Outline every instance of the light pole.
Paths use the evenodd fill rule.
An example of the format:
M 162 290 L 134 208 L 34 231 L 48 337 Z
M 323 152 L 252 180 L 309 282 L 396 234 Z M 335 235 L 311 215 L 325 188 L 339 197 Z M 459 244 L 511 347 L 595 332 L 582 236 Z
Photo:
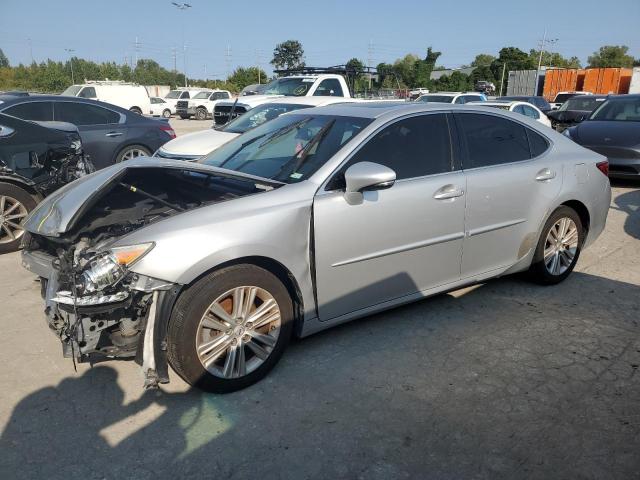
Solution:
M 187 86 L 187 69 L 186 64 L 187 66 L 186 55 L 186 49 L 184 29 L 184 20 L 185 19 L 181 18 L 182 33 L 183 55 L 183 68 L 185 80 L 185 89 Z M 183 12 L 192 7 L 189 3 L 180 3 L 172 2 L 170 3 Z
M 65 51 L 69 53 L 70 66 L 71 68 L 72 84 L 75 84 L 74 78 L 73 65 L 73 57 L 72 55 L 75 51 L 75 49 L 65 48 Z

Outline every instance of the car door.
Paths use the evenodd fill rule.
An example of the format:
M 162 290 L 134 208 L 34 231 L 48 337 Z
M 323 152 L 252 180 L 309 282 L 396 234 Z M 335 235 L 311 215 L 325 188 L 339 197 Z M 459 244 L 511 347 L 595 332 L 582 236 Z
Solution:
M 550 146 L 549 140 L 534 130 L 516 121 L 500 116 L 487 113 L 460 112 L 454 115 L 463 146 L 463 167 L 467 180 L 466 234 L 464 242 L 462 265 L 462 278 L 470 277 L 510 267 L 524 257 L 535 247 L 538 240 L 538 231 L 552 201 L 559 193 L 562 182 L 562 167 L 554 162 L 548 153 Z
M 314 200 L 313 219 L 315 262 L 319 319 L 326 320 L 442 285 L 459 279 L 464 226 L 465 178 L 455 162 L 449 126 L 451 119 L 446 113 L 436 113 L 405 117 L 381 129 L 360 148 L 319 192 Z M 361 204 L 349 204 L 344 197 L 344 172 L 349 166 L 362 161 L 380 163 L 396 171 L 396 182 L 390 189 L 364 192 Z
M 59 121 L 69 122 L 78 126 L 82 140 L 84 150 L 90 157 L 97 170 L 113 164 L 114 158 L 118 151 L 123 147 L 127 137 L 127 127 L 125 123 L 125 116 L 113 110 L 90 103 L 66 101 L 55 102 L 54 111 L 54 118 Z

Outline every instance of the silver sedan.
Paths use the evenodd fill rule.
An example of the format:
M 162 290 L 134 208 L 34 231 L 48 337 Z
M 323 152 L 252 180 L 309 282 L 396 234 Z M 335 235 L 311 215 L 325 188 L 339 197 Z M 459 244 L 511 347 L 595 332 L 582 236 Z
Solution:
M 84 362 L 95 356 L 135 357 L 142 366 L 147 385 L 169 382 L 168 364 L 188 383 L 211 392 L 230 392 L 257 382 L 276 364 L 293 335 L 302 337 L 359 317 L 498 276 L 525 271 L 540 284 L 553 285 L 569 277 L 583 249 L 594 241 L 604 229 L 611 195 L 606 159 L 525 116 L 474 105 L 364 103 L 317 108 L 286 114 L 239 137 L 196 163 L 141 158 L 118 164 L 70 184 L 41 203 L 27 221 L 22 264 L 41 278 L 47 323 L 62 341 L 65 354 Z

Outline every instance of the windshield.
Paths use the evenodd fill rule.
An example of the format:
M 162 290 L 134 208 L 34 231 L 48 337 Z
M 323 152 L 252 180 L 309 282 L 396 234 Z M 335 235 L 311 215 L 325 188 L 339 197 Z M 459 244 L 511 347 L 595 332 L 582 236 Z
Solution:
M 562 94 L 558 94 L 555 98 L 554 103 L 564 103 L 564 102 L 577 95 L 574 93 L 566 93 Z
M 428 96 L 423 96 L 418 99 L 418 101 L 428 103 L 452 103 L 454 97 L 452 96 L 440 95 L 426 95 Z
M 231 133 L 243 133 L 279 116 L 290 111 L 312 107 L 308 105 L 292 104 L 279 104 L 265 104 L 250 110 L 246 113 L 237 118 L 225 126 L 222 130 Z
M 72 85 L 63 91 L 61 95 L 66 96 L 77 96 L 78 92 L 81 90 L 82 86 L 80 85 Z
M 267 84 L 262 93 L 268 95 L 302 96 L 305 96 L 311 87 L 315 82 L 316 78 L 312 77 L 300 78 L 302 77 L 286 77 L 284 78 L 279 78 Z
M 366 127 L 373 120 L 366 118 L 358 118 L 323 115 L 288 114 L 284 115 L 264 124 L 229 142 L 200 160 L 200 163 L 258 176 L 287 183 L 294 183 L 307 179 L 339 150 Z
M 606 99 L 602 98 L 594 98 L 590 96 L 584 96 L 580 95 L 572 98 L 566 101 L 558 110 L 561 111 L 571 110 L 578 111 L 592 111 Z
M 176 99 L 180 97 L 181 91 L 177 90 L 173 90 L 169 92 L 164 98 L 171 99 Z
M 207 99 L 211 94 L 211 92 L 201 92 L 199 93 L 192 98 L 196 99 Z
M 598 108 L 594 111 L 589 120 L 608 121 L 629 121 L 640 122 L 640 97 L 628 97 L 626 98 L 611 98 L 606 101 Z

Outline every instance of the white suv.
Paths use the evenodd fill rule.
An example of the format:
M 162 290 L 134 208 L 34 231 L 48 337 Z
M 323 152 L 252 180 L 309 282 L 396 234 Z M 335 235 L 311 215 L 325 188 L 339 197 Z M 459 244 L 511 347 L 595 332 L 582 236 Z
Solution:
M 228 100 L 232 98 L 232 96 L 230 92 L 226 90 L 215 90 L 211 91 L 203 91 L 193 96 L 188 100 L 178 100 L 176 108 L 177 115 L 184 119 L 189 118 L 192 116 L 199 120 L 204 120 L 209 117 L 213 118 L 213 113 L 215 105 L 222 100 Z

